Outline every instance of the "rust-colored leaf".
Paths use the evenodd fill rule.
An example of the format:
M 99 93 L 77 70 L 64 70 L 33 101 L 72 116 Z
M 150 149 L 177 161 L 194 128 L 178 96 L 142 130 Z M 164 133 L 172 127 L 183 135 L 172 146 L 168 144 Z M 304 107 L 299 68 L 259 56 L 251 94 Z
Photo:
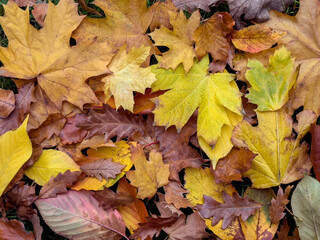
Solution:
M 10 90 L 5 90 L 0 88 L 0 118 L 7 118 L 15 108 L 15 100 L 14 93 Z
M 320 181 L 320 126 L 315 124 L 311 124 L 311 131 L 312 139 L 311 148 L 311 152 L 310 156 L 313 167 L 316 177 L 317 180 Z
M 3 219 L 0 219 L 0 236 L 1 240 L 33 240 L 35 239 L 33 234 L 29 232 L 26 231 L 23 223 L 16 220 L 7 221 Z

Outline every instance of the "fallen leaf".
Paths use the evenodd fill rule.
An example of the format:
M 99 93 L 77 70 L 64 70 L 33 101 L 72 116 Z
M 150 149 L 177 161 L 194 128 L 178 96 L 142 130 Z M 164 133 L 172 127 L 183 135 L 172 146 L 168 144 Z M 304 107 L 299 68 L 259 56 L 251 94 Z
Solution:
M 293 86 L 295 82 L 296 75 L 293 69 L 294 62 L 290 55 L 290 53 L 284 46 L 280 49 L 275 51 L 274 55 L 269 58 L 269 65 L 267 70 L 260 61 L 248 60 L 248 67 L 251 69 L 246 72 L 246 78 L 249 82 L 252 87 L 248 88 L 249 92 L 246 96 L 250 102 L 258 105 L 257 111 L 275 111 L 281 108 L 289 99 L 288 95 L 289 91 Z
M 62 142 L 61 142 L 63 145 L 81 142 L 85 137 L 87 135 L 87 131 L 80 128 L 75 125 L 84 118 L 84 114 L 77 114 L 71 117 L 67 118 L 64 126 L 63 129 L 61 129 L 59 136 L 61 138 Z
M 156 4 L 148 8 L 145 1 L 137 0 L 129 0 L 124 4 L 116 0 L 105 1 L 103 0 L 95 0 L 94 4 L 100 7 L 104 12 L 107 17 L 103 19 L 86 18 L 74 32 L 73 36 L 76 40 L 83 41 L 87 41 L 93 39 L 97 39 L 98 42 L 106 43 L 106 44 L 114 49 L 126 44 L 129 50 L 133 47 L 150 46 L 152 43 L 146 34 L 145 34 L 151 22 L 155 10 Z
M 29 11 L 20 9 L 17 5 L 10 1 L 4 6 L 5 10 L 5 15 L 0 18 L 0 22 L 10 43 L 8 47 L 0 49 L 1 54 L 0 58 L 4 66 L 1 69 L 0 74 L 4 76 L 33 81 L 35 77 L 37 82 L 55 105 L 60 109 L 63 101 L 68 101 L 81 109 L 85 103 L 97 102 L 97 99 L 91 89 L 85 82 L 89 77 L 105 73 L 107 64 L 111 59 L 113 55 L 110 48 L 104 44 L 98 44 L 93 41 L 84 43 L 80 43 L 72 47 L 69 46 L 69 40 L 72 32 L 80 23 L 84 17 L 78 15 L 77 9 L 77 4 L 70 0 L 63 0 L 56 5 L 49 3 L 47 16 L 43 28 L 39 31 L 29 24 Z
M 168 177 L 170 173 L 168 164 L 164 164 L 162 160 L 162 154 L 158 152 L 154 151 L 150 152 L 149 161 L 147 161 L 142 146 L 138 145 L 132 147 L 131 154 L 131 158 L 133 163 L 135 167 L 135 170 L 132 170 L 126 173 L 126 176 L 133 186 L 138 187 L 138 193 L 137 197 L 142 199 L 149 198 L 153 197 L 157 190 L 157 188 L 161 187 L 169 183 Z
M 311 148 L 310 158 L 312 163 L 315 174 L 317 180 L 320 181 L 320 126 L 315 124 L 311 124 L 311 133 L 312 137 Z
M 300 146 L 300 140 L 306 132 L 302 131 L 298 134 L 297 138 L 292 137 L 292 119 L 287 115 L 283 109 L 273 112 L 257 112 L 258 126 L 254 127 L 245 121 L 242 121 L 234 130 L 232 140 L 235 146 L 249 148 L 253 153 L 258 155 L 253 160 L 251 169 L 242 175 L 250 178 L 255 188 L 268 188 L 273 186 L 277 186 L 283 183 L 287 184 L 303 177 L 304 173 L 309 171 L 311 164 L 308 158 L 307 152 L 307 148 L 302 145 Z M 304 129 L 309 129 L 311 124 L 307 124 Z
M 121 106 L 126 110 L 133 112 L 134 100 L 133 95 L 133 91 L 139 92 L 143 94 L 146 88 L 151 88 L 152 83 L 156 81 L 155 74 L 151 70 L 151 66 L 143 68 L 139 66 L 145 61 L 149 54 L 151 48 L 149 47 L 131 48 L 127 54 L 126 50 L 126 46 L 125 45 L 120 48 L 118 53 L 113 57 L 111 62 L 109 63 L 108 68 L 112 73 L 101 80 L 105 83 L 104 89 L 105 97 L 105 103 L 109 100 L 111 96 L 114 96 L 115 104 L 117 109 Z
M 315 179 L 307 175 L 306 175 L 297 186 L 293 193 L 291 201 L 292 210 L 295 217 L 295 221 L 298 227 L 299 231 L 300 238 L 303 240 L 312 239 L 319 239 L 320 223 L 320 213 L 318 204 L 320 200 L 320 183 Z
M 303 105 L 305 110 L 313 110 L 318 116 L 320 112 L 320 104 L 318 100 L 317 95 L 320 90 L 318 83 L 320 72 L 319 68 L 317 68 L 320 62 L 320 58 L 319 53 L 320 49 L 319 44 L 319 29 L 313 27 L 319 23 L 319 18 L 320 4 L 318 0 L 301 0 L 299 10 L 295 17 L 271 11 L 271 19 L 264 25 L 271 27 L 273 30 L 281 32 L 286 32 L 286 35 L 277 42 L 283 45 L 290 51 L 295 60 L 296 66 L 300 65 L 299 75 L 297 79 L 296 89 L 290 99 L 289 105 L 292 112 L 299 107 Z
M 282 212 L 285 210 L 285 207 L 290 201 L 288 198 L 292 188 L 293 188 L 293 185 L 289 186 L 285 189 L 285 192 L 282 191 L 284 190 L 280 187 L 279 187 L 276 198 L 271 200 L 271 205 L 269 208 L 269 213 L 271 221 L 276 223 L 281 221 L 280 220 L 285 216 L 285 213 Z
M 206 195 L 203 196 L 204 200 L 204 204 L 197 205 L 196 207 L 204 218 L 212 218 L 212 225 L 216 225 L 223 218 L 222 230 L 226 229 L 235 219 L 235 218 L 241 216 L 242 221 L 245 221 L 259 209 L 262 208 L 260 204 L 252 200 L 248 197 L 241 198 L 237 193 L 233 193 L 232 197 L 223 190 L 222 195 L 224 203 L 217 202 L 215 199 Z
M 1 151 L 0 160 L 0 172 L 1 170 L 0 179 L 0 196 L 2 195 L 7 186 L 14 177 L 19 170 L 24 164 L 24 163 L 28 161 L 31 156 L 32 152 L 32 146 L 31 142 L 27 133 L 27 128 L 28 116 L 19 128 L 13 131 L 6 132 L 6 133 L 0 136 L 0 153 Z
M 25 170 L 25 175 L 34 180 L 37 184 L 42 186 L 47 183 L 48 183 L 52 176 L 56 177 L 59 173 L 63 173 L 68 170 L 73 171 L 80 171 L 79 166 L 65 153 L 57 150 L 49 149 L 47 150 L 43 150 L 38 160 L 34 163 L 32 167 Z
M 7 118 L 15 108 L 15 100 L 14 93 L 10 90 L 5 90 L 0 88 L 0 118 Z
M 33 6 L 32 14 L 37 22 L 43 27 L 48 8 L 48 4 L 46 3 L 38 3 Z
M 105 134 L 105 142 L 107 142 L 113 137 L 117 136 L 117 141 L 127 137 L 131 137 L 134 133 L 139 132 L 142 134 L 144 133 L 145 129 L 142 119 L 136 117 L 132 114 L 128 113 L 121 109 L 117 111 L 113 109 L 107 105 L 103 105 L 103 114 L 96 113 L 91 108 L 86 118 L 80 118 L 76 119 L 76 126 L 84 130 L 88 131 L 86 138 L 87 139 L 99 134 Z
M 80 176 L 80 172 L 79 171 L 75 171 L 73 172 L 69 170 L 65 171 L 67 172 L 61 173 L 59 173 L 56 177 L 52 176 L 48 182 L 44 184 L 44 185 L 41 189 L 39 194 L 39 198 L 49 198 L 56 197 L 58 193 L 59 194 L 65 193 L 67 192 L 67 188 L 72 186 L 74 182 L 76 182 L 79 176 Z
M 80 169 L 88 176 L 92 177 L 96 177 L 101 182 L 103 178 L 107 180 L 110 178 L 116 178 L 117 173 L 118 174 L 122 172 L 121 171 L 125 166 L 119 163 L 115 162 L 114 162 L 110 159 L 99 159 L 99 160 L 81 165 Z
M 199 25 L 200 21 L 200 15 L 199 11 L 194 12 L 191 17 L 187 19 L 182 11 L 180 11 L 179 14 L 173 12 L 169 12 L 170 20 L 173 30 L 170 30 L 162 25 L 160 29 L 155 30 L 149 34 L 154 41 L 156 46 L 167 46 L 169 49 L 169 51 L 165 52 L 159 62 L 159 67 L 167 69 L 176 69 L 180 63 L 183 63 L 184 69 L 187 73 L 191 68 L 193 64 L 193 59 L 197 56 L 193 47 L 194 43 L 192 39 L 192 35 Z
M 236 149 L 238 148 L 233 148 L 229 154 L 218 162 L 215 170 L 212 171 L 214 177 L 216 182 L 219 184 L 221 183 L 225 183 L 229 184 L 233 181 L 242 181 L 242 173 L 248 171 L 251 167 L 252 160 L 255 158 L 256 154 L 249 150 L 244 148 Z
M 160 216 L 163 218 L 169 218 L 173 216 L 178 216 L 183 215 L 182 211 L 181 211 L 178 209 L 172 204 L 167 203 L 165 196 L 167 194 L 163 194 L 158 192 L 157 195 L 159 199 L 157 202 L 155 202 L 156 205 L 159 212 L 160 212 Z
M 285 35 L 285 33 L 278 33 L 274 31 L 270 28 L 263 25 L 254 25 L 247 27 L 233 33 L 231 38 L 232 42 L 237 49 L 247 52 L 254 53 L 260 52 L 267 49 L 271 48 L 274 44 L 276 44 L 279 39 Z
M 14 2 L 20 7 L 33 6 L 35 4 L 36 0 L 9 0 L 13 2 Z
M 278 237 L 277 240 L 300 240 L 299 234 L 297 230 L 299 229 L 297 228 L 296 227 L 293 233 L 293 236 L 291 236 L 289 235 L 290 227 L 288 223 L 287 217 L 286 219 L 285 217 L 280 226 L 280 230 L 276 232 Z
M 193 1 L 185 0 L 173 0 L 173 4 L 177 7 L 182 10 L 185 10 L 189 12 L 192 12 L 199 8 L 207 12 L 211 12 L 210 11 L 209 5 L 211 4 L 212 0 L 197 0 Z
M 51 229 L 63 236 L 69 238 L 78 238 L 80 237 L 84 239 L 94 238 L 115 239 L 120 239 L 125 236 L 125 226 L 122 218 L 118 211 L 110 209 L 106 210 L 100 207 L 98 202 L 89 192 L 83 191 L 78 192 L 71 190 L 66 193 L 58 195 L 54 198 L 38 199 L 35 203 L 42 217 Z M 65 220 L 67 217 L 68 221 Z
M 192 207 L 192 205 L 190 201 L 183 195 L 185 195 L 189 192 L 183 188 L 179 183 L 172 181 L 170 181 L 165 187 L 164 185 L 165 195 L 165 199 L 168 204 L 172 204 L 178 209 L 183 208 Z
M 20 239 L 27 240 L 33 240 L 35 239 L 33 234 L 31 232 L 27 232 L 24 227 L 24 225 L 22 222 L 15 220 L 13 220 L 7 221 L 1 218 L 0 221 L 0 235 L 2 240 L 22 240 Z
M 178 10 L 172 2 L 171 0 L 164 2 L 159 2 L 155 9 L 152 20 L 150 24 L 150 30 L 152 31 L 157 28 L 159 28 L 162 26 L 163 26 L 169 29 L 172 29 L 172 25 L 170 23 L 170 17 L 169 12 L 172 12 L 178 14 L 177 12 Z

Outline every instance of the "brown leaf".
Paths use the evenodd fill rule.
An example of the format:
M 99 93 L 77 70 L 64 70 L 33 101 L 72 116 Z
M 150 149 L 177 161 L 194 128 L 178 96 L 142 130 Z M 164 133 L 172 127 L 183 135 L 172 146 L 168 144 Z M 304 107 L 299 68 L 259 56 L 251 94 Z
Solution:
M 310 156 L 313 167 L 315 174 L 317 180 L 320 181 L 320 126 L 315 124 L 311 124 L 311 133 L 312 137 L 311 148 L 311 152 Z
M 259 209 L 261 208 L 261 204 L 254 201 L 248 197 L 241 198 L 238 194 L 234 192 L 232 197 L 224 191 L 222 193 L 224 203 L 219 203 L 214 199 L 208 196 L 204 195 L 204 204 L 199 204 L 196 206 L 200 213 L 204 218 L 212 218 L 212 226 L 216 225 L 223 218 L 222 228 L 223 230 L 227 228 L 236 218 L 240 216 L 243 221 L 245 221 Z
M 174 5 L 180 9 L 183 10 L 187 10 L 188 12 L 192 12 L 199 8 L 207 12 L 211 12 L 210 11 L 209 5 L 211 4 L 212 0 L 192 0 L 194 1 L 186 0 L 173 0 Z
M 123 192 L 116 193 L 111 190 L 107 188 L 106 188 L 101 191 L 94 192 L 94 196 L 99 202 L 101 206 L 105 209 L 112 208 L 114 209 L 120 206 L 124 206 L 128 205 L 133 202 L 136 198 L 131 195 L 128 193 L 121 193 Z
M 86 115 L 83 114 L 77 114 L 73 116 L 66 119 L 66 122 L 62 130 L 61 130 L 59 135 L 62 141 L 61 143 L 64 145 L 69 144 L 75 143 L 82 142 L 87 133 L 87 131 L 80 128 L 76 126 L 76 123 Z
M 46 14 L 47 14 L 48 4 L 46 3 L 38 3 L 33 6 L 33 8 L 32 13 L 36 21 L 43 27 Z
M 41 240 L 42 238 L 43 228 L 40 224 L 40 219 L 38 214 L 33 214 L 30 220 L 33 226 L 33 229 L 35 237 L 36 240 Z
M 277 236 L 279 236 L 275 239 L 280 240 L 300 240 L 299 234 L 298 232 L 298 228 L 295 228 L 294 233 L 293 231 L 293 236 L 289 236 L 290 226 L 288 224 L 287 218 L 284 218 L 281 225 L 280 226 L 280 231 L 277 231 Z
M 285 193 L 283 193 L 283 190 L 280 186 L 277 193 L 277 197 L 272 199 L 271 201 L 271 205 L 269 208 L 269 212 L 270 218 L 272 223 L 276 223 L 281 221 L 280 220 L 285 216 L 285 213 L 282 212 L 285 210 L 285 207 L 289 202 L 288 198 L 291 190 L 293 187 L 293 185 L 290 186 L 289 186 L 285 189 Z
M 33 240 L 35 239 L 33 234 L 25 230 L 24 225 L 22 222 L 15 220 L 7 221 L 3 219 L 0 219 L 0 236 L 1 240 Z
M 72 186 L 74 182 L 76 182 L 81 173 L 80 171 L 76 171 L 72 172 L 68 169 L 67 171 L 63 173 L 59 173 L 56 177 L 51 177 L 48 183 L 45 184 L 41 189 L 39 194 L 39 198 L 47 198 L 56 197 L 57 194 L 65 193 L 67 192 L 67 188 Z
M 168 185 L 164 186 L 165 194 L 165 199 L 168 204 L 173 204 L 177 209 L 191 207 L 193 206 L 190 201 L 186 198 L 185 198 L 184 194 L 187 194 L 189 191 L 183 188 L 179 183 L 174 181 L 170 181 Z
M 147 222 L 146 223 L 138 224 L 141 226 L 133 232 L 135 233 L 131 235 L 130 238 L 135 239 L 141 238 L 141 240 L 142 240 L 146 239 L 149 235 L 149 237 L 153 237 L 154 235 L 159 236 L 160 232 L 163 228 L 172 226 L 172 225 L 177 221 L 178 217 L 165 218 L 157 217 L 148 217 L 146 218 Z
M 15 108 L 15 99 L 13 91 L 9 90 L 5 90 L 0 88 L 0 118 L 7 118 Z
M 143 134 L 145 130 L 142 119 L 136 117 L 132 114 L 121 109 L 118 112 L 107 105 L 104 105 L 103 114 L 96 113 L 90 108 L 87 118 L 77 119 L 76 126 L 88 131 L 86 138 L 87 139 L 99 134 L 105 134 L 105 142 L 108 142 L 112 137 L 117 136 L 117 141 L 118 141 L 126 137 L 130 137 L 132 135 L 136 132 L 139 132 Z
M 210 236 L 209 235 L 205 230 L 206 226 L 206 225 L 204 221 L 201 217 L 197 212 L 195 212 L 187 217 L 187 221 L 185 215 L 181 215 L 177 221 L 171 226 L 170 227 L 166 227 L 163 229 L 169 236 L 169 240 L 183 240 L 202 239 Z
M 221 183 L 230 183 L 235 180 L 236 181 L 242 181 L 241 174 L 243 172 L 248 171 L 251 167 L 252 160 L 255 158 L 256 154 L 252 153 L 253 152 L 247 149 L 243 148 L 238 149 L 234 147 L 229 153 L 227 156 L 218 161 L 217 166 L 216 164 L 216 169 L 212 171 L 213 175 L 215 178 L 216 183 L 220 184 Z
M 151 23 L 150 24 L 150 30 L 152 31 L 157 28 L 159 28 L 162 26 L 164 26 L 169 29 L 172 29 L 172 25 L 170 23 L 170 19 L 169 12 L 173 12 L 172 13 L 179 11 L 178 10 L 173 4 L 171 0 L 165 2 L 161 2 L 156 6 Z
M 91 177 L 95 177 L 102 181 L 103 177 L 106 181 L 110 178 L 115 178 L 117 174 L 121 173 L 121 171 L 125 166 L 121 164 L 112 161 L 112 159 L 99 159 L 99 160 L 81 165 L 81 170 L 86 174 Z
M 157 202 L 155 202 L 158 209 L 162 218 L 169 218 L 173 216 L 179 216 L 184 214 L 173 205 L 172 204 L 168 204 L 165 199 L 165 194 L 159 193 L 158 192 L 159 201 Z
M 249 101 L 246 97 L 242 96 L 242 105 L 245 113 L 244 118 L 244 119 L 252 125 L 254 125 L 258 123 L 256 115 L 256 112 L 254 111 L 257 107 L 257 105 L 249 102 Z
M 35 186 L 30 186 L 21 181 L 22 182 L 18 182 L 18 184 L 13 187 L 13 189 L 6 194 L 6 197 L 10 203 L 12 203 L 15 207 L 17 211 L 17 215 L 22 219 L 28 219 L 32 217 L 32 216 L 36 211 L 32 208 L 31 204 L 38 198 L 35 193 Z

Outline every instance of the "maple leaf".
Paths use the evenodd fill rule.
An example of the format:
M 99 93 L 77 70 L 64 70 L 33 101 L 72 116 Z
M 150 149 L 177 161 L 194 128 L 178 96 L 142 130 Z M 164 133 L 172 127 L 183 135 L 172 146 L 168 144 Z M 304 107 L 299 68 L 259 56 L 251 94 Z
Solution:
M 241 95 L 233 79 L 233 74 L 224 73 L 208 74 L 207 70 L 209 61 L 208 54 L 199 62 L 195 61 L 193 66 L 187 74 L 184 73 L 181 64 L 174 73 L 172 70 L 159 70 L 155 69 L 157 80 L 153 86 L 153 90 L 162 90 L 171 89 L 164 94 L 158 97 L 156 108 L 154 111 L 156 124 L 168 127 L 174 124 L 179 131 L 184 126 L 197 108 L 199 108 L 198 112 L 197 133 L 198 137 L 202 137 L 209 145 L 214 145 L 221 134 L 221 128 L 225 125 L 231 125 L 228 113 L 232 112 L 241 116 Z
M 7 118 L 15 108 L 15 100 L 14 93 L 10 90 L 5 90 L 0 88 L 0 118 Z
M 288 94 L 289 90 L 294 86 L 296 76 L 293 71 L 293 60 L 290 56 L 290 52 L 286 48 L 282 47 L 281 49 L 275 51 L 274 55 L 270 57 L 269 61 L 269 65 L 267 69 L 266 69 L 261 62 L 253 60 L 248 60 L 248 67 L 251 69 L 246 72 L 246 77 L 249 82 L 251 86 L 249 89 L 249 94 L 246 95 L 250 102 L 258 105 L 257 111 L 274 111 L 279 109 L 289 100 Z
M 168 1 L 164 2 L 160 1 L 156 7 L 152 20 L 150 24 L 150 30 L 152 31 L 157 28 L 159 28 L 162 26 L 164 26 L 169 29 L 172 29 L 172 25 L 170 23 L 170 17 L 169 12 L 172 12 L 177 14 L 178 9 L 173 5 L 172 1 Z
M 0 168 L 1 172 L 0 177 L 0 196 L 1 196 L 10 182 L 14 177 L 19 170 L 24 164 L 24 163 L 28 161 L 32 153 L 32 146 L 31 142 L 27 133 L 27 128 L 28 116 L 20 127 L 14 131 L 7 132 L 0 137 L 0 153 L 1 151 L 0 160 Z
M 29 240 L 33 240 L 35 239 L 33 234 L 31 232 L 27 232 L 24 227 L 24 225 L 22 222 L 15 220 L 13 220 L 7 221 L 1 218 L 0 221 L 0 235 L 2 240 L 16 240 L 20 239 Z
M 239 147 L 247 147 L 255 154 L 257 154 L 252 163 L 251 169 L 243 174 L 251 179 L 255 188 L 267 188 L 272 186 L 276 186 L 282 183 L 289 183 L 303 177 L 304 172 L 308 172 L 311 167 L 311 164 L 306 153 L 307 149 L 304 145 L 299 146 L 301 139 L 310 127 L 310 122 L 305 124 L 297 134 L 297 138 L 292 137 L 292 119 L 287 115 L 283 109 L 273 112 L 257 112 L 258 126 L 254 127 L 245 121 L 243 121 L 234 129 L 232 139 L 233 143 Z
M 315 124 L 311 124 L 311 132 L 312 138 L 311 147 L 311 151 L 310 156 L 313 167 L 315 174 L 317 180 L 320 181 L 320 126 Z
M 145 91 L 145 89 L 151 87 L 151 84 L 156 81 L 155 75 L 151 72 L 151 67 L 141 68 L 141 64 L 145 61 L 148 56 L 150 51 L 150 47 L 133 48 L 126 54 L 126 47 L 125 44 L 113 58 L 111 62 L 109 63 L 108 68 L 112 73 L 101 80 L 106 83 L 105 84 L 104 90 L 106 98 L 105 101 L 107 102 L 113 94 L 114 98 L 116 107 L 117 110 L 121 105 L 125 109 L 127 109 L 133 113 L 134 98 L 133 100 L 133 91 L 139 92 L 143 94 Z
M 134 133 L 139 132 L 143 134 L 145 130 L 144 124 L 141 118 L 138 118 L 132 114 L 128 113 L 121 109 L 117 111 L 113 109 L 107 105 L 103 105 L 103 114 L 96 113 L 94 110 L 90 109 L 89 112 L 85 118 L 78 118 L 76 121 L 76 127 L 79 127 L 84 130 L 88 131 L 86 138 L 91 138 L 95 135 L 101 134 L 105 134 L 105 142 L 107 142 L 113 137 L 117 136 L 117 141 L 118 141 L 126 137 L 131 137 Z
M 288 199 L 290 192 L 293 187 L 293 185 L 286 187 L 285 192 L 285 194 L 280 186 L 278 190 L 276 199 L 273 198 L 271 201 L 271 205 L 269 208 L 269 213 L 271 221 L 276 223 L 281 221 L 280 220 L 285 216 L 285 213 L 282 212 L 285 210 L 285 206 L 290 202 Z
M 93 92 L 85 82 L 87 78 L 105 73 L 107 63 L 111 60 L 112 54 L 110 50 L 106 45 L 95 43 L 95 41 L 78 44 L 72 47 L 69 46 L 69 40 L 72 32 L 80 23 L 84 17 L 78 15 L 77 10 L 77 4 L 70 0 L 63 0 L 57 5 L 49 3 L 48 11 L 43 28 L 39 31 L 29 24 L 29 11 L 25 11 L 21 9 L 15 4 L 9 1 L 5 7 L 5 15 L 0 18 L 0 23 L 4 30 L 9 41 L 9 46 L 6 48 L 0 48 L 0 58 L 4 65 L 0 70 L 0 75 L 31 81 L 36 78 L 40 86 L 52 101 L 58 108 L 62 108 L 62 102 L 67 101 L 81 108 L 86 103 L 98 102 Z
M 204 204 L 196 206 L 199 211 L 204 218 L 208 218 L 212 217 L 212 225 L 216 225 L 222 218 L 223 220 L 222 229 L 226 229 L 232 222 L 235 218 L 241 216 L 242 221 L 245 221 L 258 210 L 261 206 L 260 204 L 254 201 L 247 197 L 241 198 L 237 193 L 233 193 L 233 197 L 229 195 L 223 190 L 222 195 L 224 203 L 219 203 L 214 199 L 208 196 L 204 195 Z
M 158 188 L 163 186 L 169 183 L 168 177 L 170 173 L 168 164 L 163 164 L 162 157 L 161 153 L 154 151 L 150 152 L 149 161 L 147 161 L 143 150 L 142 146 L 138 145 L 133 147 L 131 151 L 132 156 L 132 160 L 136 170 L 132 170 L 126 173 L 127 178 L 131 183 L 131 185 L 138 187 L 138 193 L 137 197 L 142 199 L 147 198 L 151 198 L 156 192 Z
M 86 18 L 74 32 L 73 37 L 78 40 L 85 41 L 96 38 L 99 42 L 103 42 L 107 45 L 113 48 L 118 48 L 125 44 L 126 44 L 129 50 L 133 47 L 148 46 L 153 45 L 149 38 L 145 34 L 151 22 L 156 5 L 152 6 L 148 9 L 146 1 L 136 0 L 128 0 L 125 4 L 116 0 L 110 0 L 106 1 L 102 0 L 95 0 L 94 3 L 104 11 L 106 18 L 102 19 Z
M 285 33 L 278 33 L 274 31 L 270 28 L 263 25 L 251 25 L 253 26 L 246 27 L 239 31 L 233 32 L 231 41 L 237 49 L 248 52 L 252 53 L 256 53 L 270 48 L 275 44 L 276 44 L 279 39 L 285 35 Z
M 170 20 L 173 30 L 169 30 L 169 29 L 163 26 L 149 34 L 155 42 L 155 46 L 166 46 L 170 49 L 162 55 L 164 56 L 159 60 L 159 67 L 167 69 L 171 68 L 176 69 L 179 64 L 183 62 L 185 73 L 189 71 L 193 64 L 193 60 L 196 55 L 193 45 L 192 35 L 199 25 L 200 21 L 200 15 L 199 11 L 194 12 L 191 17 L 187 19 L 182 11 L 180 11 L 179 14 L 173 12 L 169 12 Z
M 318 82 L 320 71 L 318 67 L 320 60 L 319 32 L 319 28 L 314 28 L 320 21 L 318 16 L 320 5 L 318 0 L 301 0 L 299 10 L 296 16 L 290 16 L 271 11 L 271 19 L 264 25 L 266 25 L 277 31 L 286 32 L 286 35 L 278 41 L 278 44 L 282 44 L 291 51 L 292 56 L 295 58 L 296 65 L 300 65 L 299 75 L 297 79 L 297 85 L 289 103 L 293 111 L 303 105 L 305 109 L 313 110 L 316 114 L 320 114 L 320 104 L 317 97 L 318 93 L 320 90 Z
M 110 178 L 115 178 L 117 174 L 121 173 L 121 171 L 125 166 L 121 164 L 114 162 L 110 159 L 99 159 L 99 160 L 81 165 L 80 169 L 86 174 L 89 176 L 98 178 L 101 182 L 103 178 L 107 180 Z

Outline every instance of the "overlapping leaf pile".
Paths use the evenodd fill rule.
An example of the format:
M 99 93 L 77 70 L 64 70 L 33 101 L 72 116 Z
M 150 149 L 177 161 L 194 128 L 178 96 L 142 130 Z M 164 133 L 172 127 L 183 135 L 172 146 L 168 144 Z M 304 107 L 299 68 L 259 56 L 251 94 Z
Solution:
M 222 1 L 182 1 L 150 2 L 138 0 L 96 0 L 92 2 L 105 14 L 104 18 L 90 17 L 78 14 L 78 5 L 72 0 L 61 0 L 56 4 L 36 4 L 32 1 L 9 1 L 4 7 L 4 14 L 0 19 L 0 23 L 8 40 L 8 47 L 0 47 L 0 76 L 12 78 L 18 88 L 17 92 L 0 89 L 0 185 L 1 202 L 0 239 L 39 239 L 46 236 L 49 226 L 54 233 L 70 239 L 250 239 L 319 239 L 320 225 L 320 183 L 312 175 L 320 181 L 320 127 L 315 123 L 320 112 L 319 89 L 320 70 L 319 65 L 320 40 L 318 32 L 320 5 L 318 0 L 301 0 L 297 16 L 290 16 L 280 12 L 294 1 L 245 0 L 239 1 L 227 0 L 231 12 L 215 12 L 209 19 L 203 19 L 200 11 L 210 11 Z M 30 11 L 39 25 L 30 25 Z M 33 226 L 33 230 L 26 231 L 22 221 Z M 94 13 L 99 13 L 89 8 L 81 1 L 82 7 Z M 253 24 L 246 27 L 244 21 L 253 20 Z M 10 215 L 13 210 L 16 215 L 14 221 Z

